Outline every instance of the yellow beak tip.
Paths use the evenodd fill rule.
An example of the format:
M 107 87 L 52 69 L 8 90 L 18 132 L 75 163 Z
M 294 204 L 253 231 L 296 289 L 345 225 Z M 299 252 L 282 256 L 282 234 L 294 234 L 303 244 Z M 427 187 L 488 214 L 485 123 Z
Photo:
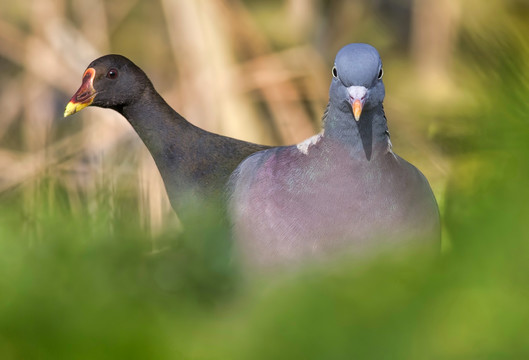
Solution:
M 71 101 L 67 104 L 67 105 L 64 112 L 64 117 L 66 117 L 76 113 L 88 106 L 91 103 L 75 103 Z

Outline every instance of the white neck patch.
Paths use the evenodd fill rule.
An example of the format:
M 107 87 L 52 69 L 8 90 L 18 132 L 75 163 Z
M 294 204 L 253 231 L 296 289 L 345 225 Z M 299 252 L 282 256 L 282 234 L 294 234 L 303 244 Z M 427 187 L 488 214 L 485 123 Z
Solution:
M 320 141 L 324 134 L 324 131 L 321 132 L 311 137 L 296 145 L 297 149 L 302 153 L 306 155 L 308 154 L 309 148 L 310 147 L 316 144 Z

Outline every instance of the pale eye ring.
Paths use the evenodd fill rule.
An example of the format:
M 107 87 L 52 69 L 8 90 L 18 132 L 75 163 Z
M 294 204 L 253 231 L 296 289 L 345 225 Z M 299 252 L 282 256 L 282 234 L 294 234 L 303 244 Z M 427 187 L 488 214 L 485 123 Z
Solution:
M 378 76 L 378 79 L 381 79 L 383 77 L 384 71 L 383 73 L 383 68 L 380 68 Z
M 336 66 L 333 66 L 332 70 L 332 74 L 334 78 L 337 78 L 338 76 L 337 70 Z

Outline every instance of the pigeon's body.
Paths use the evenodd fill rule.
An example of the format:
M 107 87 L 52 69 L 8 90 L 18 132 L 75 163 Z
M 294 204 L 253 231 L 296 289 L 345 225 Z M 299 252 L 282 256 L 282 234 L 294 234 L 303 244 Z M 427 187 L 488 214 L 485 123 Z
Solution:
M 330 101 L 324 120 L 324 132 L 298 145 L 271 149 L 256 153 L 245 160 L 232 175 L 229 188 L 231 197 L 230 208 L 235 234 L 244 254 L 250 262 L 266 265 L 299 261 L 309 258 L 318 258 L 344 251 L 362 253 L 368 249 L 420 242 L 433 249 L 439 249 L 439 216 L 436 202 L 427 180 L 415 167 L 392 152 L 382 101 L 384 94 L 382 81 L 377 76 L 381 66 L 377 51 L 368 45 L 354 44 L 339 53 L 336 62 L 337 72 L 344 74 L 342 80 L 337 75 L 331 86 Z M 356 122 L 352 110 L 358 86 L 363 86 L 369 91 L 364 95 L 361 119 Z M 356 67 L 356 71 L 364 69 L 365 74 L 346 73 Z M 349 67 L 348 60 L 356 63 Z

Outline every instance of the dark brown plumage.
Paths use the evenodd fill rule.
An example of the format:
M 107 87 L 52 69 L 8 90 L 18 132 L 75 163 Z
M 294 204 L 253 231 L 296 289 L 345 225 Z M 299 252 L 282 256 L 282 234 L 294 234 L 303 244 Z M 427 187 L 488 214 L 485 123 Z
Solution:
M 89 65 L 83 76 L 83 81 L 81 86 L 68 103 L 64 115 L 68 116 L 90 105 L 113 109 L 123 115 L 133 127 L 147 147 L 153 157 L 162 177 L 172 206 L 178 213 L 184 210 L 190 200 L 202 201 L 221 195 L 228 178 L 237 165 L 249 155 L 270 147 L 242 141 L 208 132 L 193 125 L 168 105 L 158 93 L 144 72 L 130 60 L 120 55 L 106 55 L 95 60 Z

